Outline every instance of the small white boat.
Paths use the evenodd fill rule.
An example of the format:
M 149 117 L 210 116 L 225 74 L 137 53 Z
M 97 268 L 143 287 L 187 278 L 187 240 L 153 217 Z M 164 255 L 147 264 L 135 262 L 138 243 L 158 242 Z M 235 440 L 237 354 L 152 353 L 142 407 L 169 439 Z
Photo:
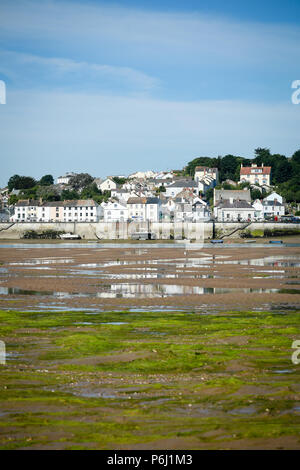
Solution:
M 66 240 L 81 239 L 80 235 L 76 234 L 68 233 L 64 234 L 61 234 L 60 237 L 61 239 Z

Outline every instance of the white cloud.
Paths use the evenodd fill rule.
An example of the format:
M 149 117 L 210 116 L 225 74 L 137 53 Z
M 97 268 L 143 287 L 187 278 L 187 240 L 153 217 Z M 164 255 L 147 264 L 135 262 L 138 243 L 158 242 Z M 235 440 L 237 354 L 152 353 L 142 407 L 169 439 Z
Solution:
M 4 74 L 12 79 L 15 85 L 21 85 L 22 80 L 26 83 L 30 83 L 35 84 L 41 77 L 42 73 L 48 84 L 50 80 L 56 80 L 59 84 L 68 85 L 71 89 L 75 79 L 81 80 L 83 89 L 87 87 L 90 80 L 96 80 L 101 90 L 101 79 L 106 78 L 115 80 L 117 84 L 123 84 L 128 85 L 134 88 L 138 91 L 146 91 L 157 87 L 159 83 L 157 79 L 135 69 L 128 67 L 122 67 L 103 64 L 90 63 L 83 61 L 77 61 L 65 58 L 47 57 L 43 57 L 31 54 L 20 53 L 13 51 L 0 51 L 0 73 Z
M 200 14 L 145 11 L 117 6 L 96 5 L 82 2 L 22 0 L 11 2 L 7 0 L 1 0 L 0 29 L 3 38 L 24 38 L 38 41 L 41 45 L 46 41 L 51 41 L 55 46 L 74 48 L 80 51 L 87 48 L 95 55 L 104 53 L 108 49 L 111 54 L 119 57 L 127 53 L 130 47 L 130 55 L 143 60 L 162 63 L 177 64 L 179 60 L 184 63 L 193 61 L 213 63 L 258 65 L 295 63 L 299 58 L 300 26 L 244 22 L 226 18 Z
M 92 94 L 38 93 L 13 92 L 7 95 L 7 104 L 1 108 L 0 120 L 1 138 L 1 154 L 6 157 L 2 170 L 1 185 L 5 183 L 8 177 L 15 173 L 31 173 L 36 177 L 48 172 L 58 175 L 67 169 L 84 170 L 96 175 L 128 173 L 137 169 L 181 167 L 197 155 L 215 156 L 230 153 L 251 157 L 254 149 L 259 146 L 271 147 L 272 151 L 289 155 L 299 147 L 300 106 L 289 104 L 280 104 L 274 105 L 232 101 L 222 101 L 174 102 L 146 98 L 112 97 Z

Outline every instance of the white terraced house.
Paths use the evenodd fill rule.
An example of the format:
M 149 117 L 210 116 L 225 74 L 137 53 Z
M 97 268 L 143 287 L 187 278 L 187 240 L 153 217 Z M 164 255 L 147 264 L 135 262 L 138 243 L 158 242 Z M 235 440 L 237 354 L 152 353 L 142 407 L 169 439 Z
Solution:
M 63 201 L 59 207 L 60 221 L 69 222 L 97 222 L 100 218 L 103 212 L 101 207 L 92 199 L 86 200 Z
M 67 201 L 43 202 L 40 200 L 20 200 L 15 206 L 15 212 L 10 221 L 19 222 L 97 222 L 101 217 L 103 210 L 95 201 L 90 199 L 88 200 L 73 200 Z
M 127 203 L 128 213 L 128 218 L 132 220 L 141 221 L 145 221 L 149 220 L 150 221 L 155 222 L 159 221 L 160 217 L 160 202 L 161 202 L 159 198 L 151 197 L 133 197 L 128 199 Z

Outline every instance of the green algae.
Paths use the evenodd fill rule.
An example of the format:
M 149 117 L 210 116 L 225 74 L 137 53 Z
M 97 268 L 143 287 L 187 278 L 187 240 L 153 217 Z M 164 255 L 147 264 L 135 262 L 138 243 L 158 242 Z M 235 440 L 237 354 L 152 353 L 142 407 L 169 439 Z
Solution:
M 300 399 L 300 367 L 291 363 L 292 341 L 300 338 L 300 311 L 290 311 L 286 314 L 265 312 L 237 311 L 220 312 L 216 315 L 178 312 L 101 312 L 88 315 L 84 312 L 30 312 L 0 311 L 0 339 L 6 342 L 7 353 L 15 352 L 21 354 L 8 358 L 6 366 L 0 366 L 0 448 L 9 449 L 59 444 L 66 448 L 84 448 L 91 442 L 95 448 L 105 449 L 157 442 L 163 439 L 182 438 L 187 442 L 191 439 L 208 448 L 222 448 L 235 439 L 275 438 L 282 436 L 298 437 L 300 429 L 300 414 L 298 410 Z M 83 363 L 71 363 L 75 359 L 80 359 Z M 108 324 L 114 322 L 125 322 L 120 325 Z

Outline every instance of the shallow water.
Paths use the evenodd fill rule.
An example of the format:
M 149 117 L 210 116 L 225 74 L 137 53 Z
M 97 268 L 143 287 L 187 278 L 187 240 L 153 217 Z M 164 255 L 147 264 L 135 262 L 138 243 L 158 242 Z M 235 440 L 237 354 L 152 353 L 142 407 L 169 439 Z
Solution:
M 110 243 L 103 243 L 103 244 L 95 242 L 81 243 L 62 243 L 58 242 L 48 243 L 0 243 L 0 248 L 18 248 L 22 249 L 43 248 L 93 248 L 97 249 L 124 248 L 136 248 L 137 244 L 125 243 L 121 243 L 117 241 Z M 175 248 L 191 250 L 202 248 L 204 247 L 217 249 L 224 248 L 244 248 L 249 249 L 249 244 L 245 243 L 224 243 L 220 244 L 202 243 L 185 243 L 184 241 L 181 243 L 145 243 L 139 243 L 138 246 L 139 249 L 168 248 L 176 249 Z M 254 248 L 258 247 L 269 248 L 274 248 L 275 245 L 270 244 L 266 241 L 265 243 L 260 243 L 250 244 Z M 300 243 L 291 243 L 288 242 L 276 245 L 276 247 L 300 247 Z

